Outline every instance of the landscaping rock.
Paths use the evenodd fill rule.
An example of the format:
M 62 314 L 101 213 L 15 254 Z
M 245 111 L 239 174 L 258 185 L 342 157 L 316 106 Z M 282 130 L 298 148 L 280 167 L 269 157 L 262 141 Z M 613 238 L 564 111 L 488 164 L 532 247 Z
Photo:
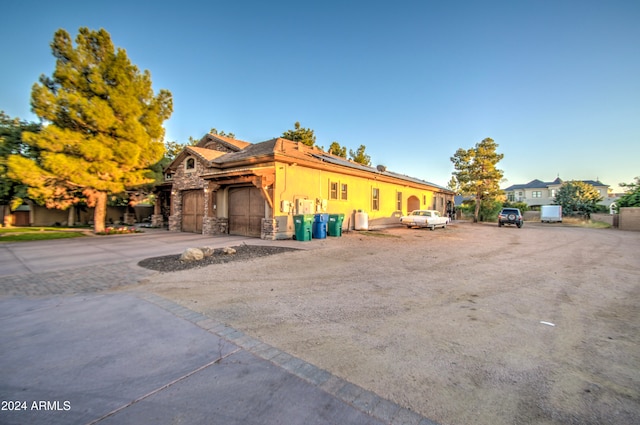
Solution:
M 209 257 L 205 257 L 200 261 L 180 261 L 181 255 L 179 254 L 150 258 L 140 261 L 138 265 L 145 268 L 162 272 L 173 272 L 199 268 L 212 265 L 246 261 L 268 256 L 298 250 L 295 248 L 276 246 L 265 246 L 241 245 L 233 248 L 236 253 L 232 255 L 226 255 L 222 254 L 222 249 L 216 249 L 216 254 Z
M 215 251 L 215 248 L 211 247 L 200 247 L 199 249 L 202 251 L 203 255 L 205 258 L 214 255 Z
M 198 248 L 188 248 L 181 254 L 180 259 L 182 261 L 187 261 L 187 262 L 203 260 L 204 256 L 203 252 Z
M 231 255 L 236 253 L 236 250 L 233 248 L 229 247 L 225 247 L 224 249 L 223 247 L 222 253 L 226 255 Z

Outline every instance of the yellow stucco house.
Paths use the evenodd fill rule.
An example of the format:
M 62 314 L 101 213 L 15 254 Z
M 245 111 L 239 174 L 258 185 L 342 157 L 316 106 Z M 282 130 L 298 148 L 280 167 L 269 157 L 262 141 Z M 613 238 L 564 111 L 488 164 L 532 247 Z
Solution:
M 356 211 L 367 213 L 369 229 L 399 224 L 399 217 L 415 209 L 436 209 L 444 214 L 453 203 L 454 192 L 429 182 L 388 171 L 383 167 L 365 166 L 300 143 L 278 138 L 255 144 L 208 133 L 197 145 L 186 147 L 165 170 L 165 182 L 157 187 L 158 199 L 153 219 L 157 223 L 168 215 L 169 230 L 200 233 L 212 235 L 221 234 L 245 235 L 267 239 L 285 239 L 293 237 L 295 231 L 293 217 L 299 214 L 344 214 L 343 229 L 354 228 Z

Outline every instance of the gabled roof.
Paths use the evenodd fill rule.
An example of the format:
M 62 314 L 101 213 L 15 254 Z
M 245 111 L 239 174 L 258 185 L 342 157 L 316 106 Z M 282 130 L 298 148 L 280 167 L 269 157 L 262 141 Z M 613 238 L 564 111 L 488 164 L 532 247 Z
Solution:
M 248 142 L 240 140 L 221 135 L 208 133 L 194 146 L 204 148 L 205 145 L 212 141 L 216 141 L 226 146 L 232 150 L 237 151 L 241 150 L 252 144 Z
M 253 157 L 274 154 L 276 142 L 281 139 L 272 139 L 264 142 L 254 144 L 250 144 L 241 150 L 236 152 L 226 153 L 214 159 L 211 163 L 218 164 L 223 164 L 223 163 L 239 161 Z
M 225 155 L 225 152 L 218 151 L 199 147 L 195 146 L 187 146 L 185 149 L 186 151 L 195 155 L 207 162 L 213 160 L 218 157 Z
M 528 189 L 548 188 L 550 186 L 561 185 L 565 182 L 558 177 L 554 181 L 550 182 L 542 182 L 541 180 L 535 179 L 528 183 L 524 184 L 518 184 L 510 186 L 504 189 L 504 191 L 510 191 Z M 580 180 L 585 183 L 586 183 L 595 187 L 601 187 L 608 186 L 599 181 L 587 180 Z
M 507 191 L 539 188 L 547 188 L 549 184 L 553 184 L 551 183 L 547 183 L 540 181 L 542 180 L 535 179 L 525 184 L 519 184 L 513 185 L 503 190 Z
M 186 146 L 174 159 L 169 165 L 165 167 L 165 171 L 175 170 L 176 166 L 185 159 L 185 156 L 191 154 L 199 158 L 208 163 L 217 158 L 226 154 L 227 152 L 204 147 L 209 143 L 214 142 L 221 144 L 230 150 L 235 152 L 240 151 L 253 144 L 247 142 L 216 134 L 207 133 L 195 146 Z
M 537 179 L 534 179 L 525 185 L 525 188 L 545 188 L 550 184 Z
M 218 151 L 204 148 L 196 146 L 186 146 L 173 160 L 170 164 L 165 167 L 165 172 L 175 170 L 178 164 L 180 164 L 187 156 L 192 155 L 207 163 L 216 158 L 225 154 L 225 152 Z

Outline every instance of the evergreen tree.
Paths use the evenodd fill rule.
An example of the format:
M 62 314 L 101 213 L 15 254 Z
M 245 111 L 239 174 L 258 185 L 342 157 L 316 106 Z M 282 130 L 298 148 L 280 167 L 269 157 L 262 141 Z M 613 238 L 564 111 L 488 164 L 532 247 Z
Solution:
M 8 174 L 8 158 L 12 155 L 22 155 L 29 158 L 37 158 L 37 152 L 24 142 L 22 136 L 24 132 L 36 132 L 40 131 L 40 125 L 36 123 L 32 123 L 21 120 L 17 118 L 12 118 L 0 110 L 0 204 L 4 210 L 2 215 L 7 219 L 10 215 L 12 210 L 21 205 L 27 194 L 28 187 L 18 180 L 11 178 Z M 4 224 L 11 225 L 10 220 L 6 220 Z
M 490 138 L 486 138 L 481 142 L 476 144 L 474 148 L 468 149 L 459 148 L 451 159 L 456 170 L 453 174 L 456 182 L 449 182 L 449 187 L 457 187 L 462 195 L 475 196 L 475 201 L 474 222 L 478 222 L 481 204 L 485 201 L 497 199 L 502 193 L 499 185 L 503 177 L 503 171 L 497 168 L 497 163 L 505 156 L 496 152 L 498 145 Z
M 215 128 L 212 128 L 209 133 L 212 134 L 230 138 L 235 139 L 235 134 L 230 132 L 228 133 L 227 133 L 224 131 L 223 130 L 219 131 Z
M 353 150 L 349 150 L 349 153 L 350 159 L 357 163 L 364 164 L 362 165 L 370 166 L 371 164 L 371 157 L 365 153 L 366 146 L 364 145 L 360 145 L 358 149 L 354 152 Z
M 285 131 L 282 135 L 283 138 L 296 142 L 301 142 L 306 145 L 311 147 L 315 145 L 316 141 L 316 138 L 313 130 L 306 128 L 301 127 L 300 122 L 295 122 L 294 127 L 296 128 L 293 130 L 289 130 Z
M 624 207 L 640 207 L 640 177 L 636 177 L 635 182 L 629 183 L 620 183 L 620 186 L 626 188 L 626 192 L 621 198 L 616 201 L 617 210 L 619 213 L 619 208 Z
M 170 117 L 173 108 L 171 92 L 161 89 L 156 96 L 152 90 L 151 74 L 147 71 L 142 72 L 130 62 L 124 49 L 115 49 L 109 33 L 103 29 L 96 31 L 80 28 L 75 47 L 67 31 L 61 29 L 56 32 L 51 47 L 57 64 L 51 77 L 42 75 L 32 89 L 31 100 L 32 109 L 44 124 L 41 132 L 24 132 L 24 140 L 31 148 L 40 151 L 38 160 L 18 154 L 8 157 L 9 176 L 29 185 L 28 195 L 34 199 L 44 201 L 48 207 L 66 208 L 79 200 L 79 195 L 86 199 L 90 206 L 95 206 L 94 231 L 100 232 L 104 230 L 108 194 L 115 194 L 153 181 L 151 167 L 163 157 L 164 121 Z
M 343 158 L 347 158 L 347 149 L 346 147 L 342 147 L 337 141 L 333 141 L 335 142 L 332 142 L 329 148 L 328 152 L 334 155 L 339 156 Z
M 555 197 L 554 204 L 562 206 L 563 215 L 580 214 L 590 219 L 590 214 L 596 210 L 598 202 L 603 199 L 597 189 L 588 183 L 576 180 L 564 182 L 558 190 Z

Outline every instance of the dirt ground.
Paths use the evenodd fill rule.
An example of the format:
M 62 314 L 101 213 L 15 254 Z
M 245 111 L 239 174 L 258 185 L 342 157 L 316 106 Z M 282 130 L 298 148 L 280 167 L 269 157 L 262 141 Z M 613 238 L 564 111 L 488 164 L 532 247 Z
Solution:
M 474 424 L 640 424 L 640 233 L 606 229 L 590 229 L 554 224 L 525 224 L 522 229 L 486 224 L 459 223 L 438 230 L 395 228 L 377 232 L 352 232 L 341 237 L 298 243 L 308 249 L 173 273 L 159 273 L 140 286 L 205 314 L 440 423 L 461 425 Z

